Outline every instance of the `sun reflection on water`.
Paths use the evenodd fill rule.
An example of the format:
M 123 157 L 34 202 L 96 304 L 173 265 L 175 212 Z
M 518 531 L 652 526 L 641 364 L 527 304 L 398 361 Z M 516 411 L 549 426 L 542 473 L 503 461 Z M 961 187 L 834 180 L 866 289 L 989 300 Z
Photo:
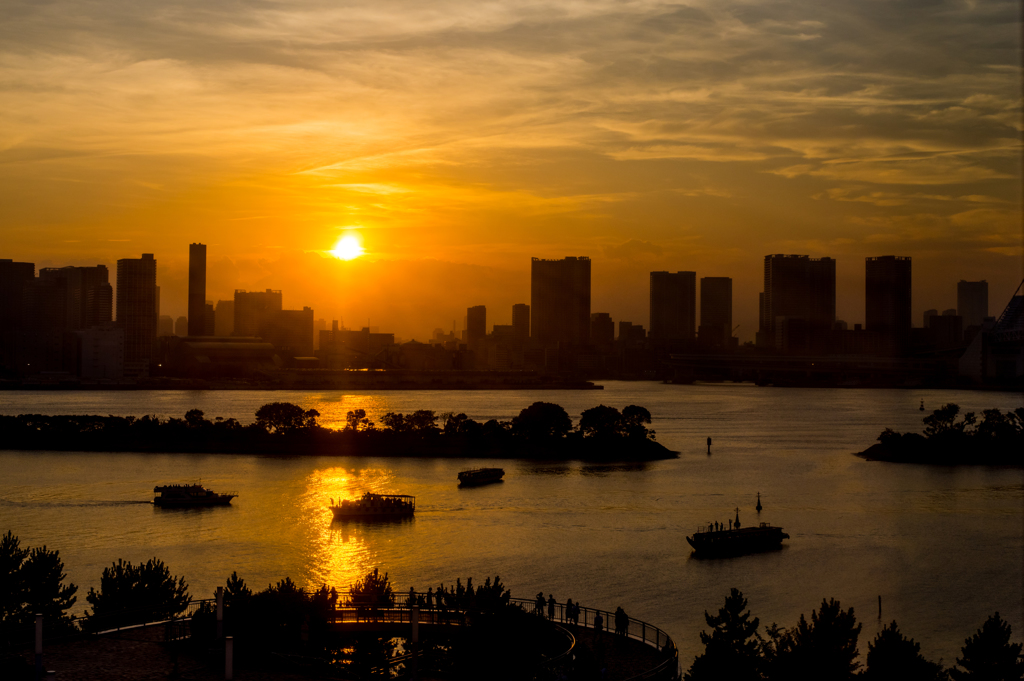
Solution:
M 314 408 L 321 414 L 317 421 L 320 426 L 332 429 L 343 429 L 346 425 L 346 416 L 348 412 L 363 409 L 369 419 L 379 425 L 382 416 L 392 409 L 384 395 L 372 395 L 325 393 L 310 394 L 304 404 L 304 408 Z
M 403 523 L 364 521 L 334 521 L 329 507 L 332 501 L 360 498 L 365 492 L 391 493 L 395 478 L 394 470 L 384 468 L 348 469 L 343 466 L 314 470 L 306 477 L 306 489 L 301 500 L 301 514 L 309 549 L 308 564 L 308 586 L 315 587 L 324 584 L 342 589 L 347 587 L 379 565 L 379 552 L 374 548 L 375 540 L 385 533 L 409 531 L 414 520 L 408 519 Z

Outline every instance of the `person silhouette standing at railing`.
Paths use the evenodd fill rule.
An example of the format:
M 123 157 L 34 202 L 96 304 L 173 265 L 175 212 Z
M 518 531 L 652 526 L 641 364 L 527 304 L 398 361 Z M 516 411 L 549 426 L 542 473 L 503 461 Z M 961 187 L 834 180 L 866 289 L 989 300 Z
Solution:
M 553 594 L 549 594 L 549 597 L 547 602 L 548 608 L 548 620 L 554 620 L 556 611 L 556 606 L 557 604 L 554 598 Z
M 619 635 L 626 636 L 628 635 L 629 618 L 620 605 L 616 610 L 614 615 L 615 619 L 615 633 Z
M 426 607 L 429 609 L 433 609 L 433 602 L 434 596 L 432 587 L 429 587 L 426 596 Z
M 540 615 L 543 615 L 545 604 L 545 600 L 541 591 L 537 595 L 535 603 L 535 612 Z
M 603 631 L 604 621 L 600 611 L 596 611 L 593 623 L 594 629 L 598 631 Z

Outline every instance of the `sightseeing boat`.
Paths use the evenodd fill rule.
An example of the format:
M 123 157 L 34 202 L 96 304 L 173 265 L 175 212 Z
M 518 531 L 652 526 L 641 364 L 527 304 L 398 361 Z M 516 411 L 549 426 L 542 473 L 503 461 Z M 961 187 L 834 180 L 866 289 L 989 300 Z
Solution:
M 379 494 L 367 492 L 360 499 L 339 501 L 336 505 L 333 501 L 330 507 L 335 519 L 357 519 L 361 518 L 374 519 L 380 519 L 399 518 L 413 516 L 415 509 L 415 497 L 407 495 Z
M 699 527 L 693 536 L 685 537 L 697 556 L 732 556 L 771 550 L 780 548 L 783 540 L 790 537 L 782 529 L 763 522 L 754 527 L 741 527 L 737 510 L 736 519 L 728 528 L 712 525 Z
M 476 486 L 502 481 L 504 470 L 500 468 L 480 468 L 463 471 L 458 474 L 459 487 Z
M 229 505 L 232 499 L 238 496 L 237 493 L 217 493 L 204 487 L 198 483 L 176 484 L 161 485 L 154 487 L 155 498 L 153 502 L 155 506 L 164 507 L 196 507 Z

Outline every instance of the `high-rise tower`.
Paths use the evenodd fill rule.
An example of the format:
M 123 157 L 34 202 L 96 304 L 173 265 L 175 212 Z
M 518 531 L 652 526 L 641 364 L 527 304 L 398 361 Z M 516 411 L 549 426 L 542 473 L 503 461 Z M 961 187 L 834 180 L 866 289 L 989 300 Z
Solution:
M 650 313 L 649 336 L 652 340 L 665 341 L 691 341 L 695 338 L 696 306 L 696 273 L 688 271 L 676 272 L 659 271 L 650 273 Z
M 988 314 L 988 285 L 986 280 L 976 281 L 970 281 L 960 280 L 957 286 L 957 312 L 963 319 L 964 326 L 979 326 Z
M 198 242 L 189 245 L 188 307 L 187 312 L 189 336 L 214 336 L 214 329 L 206 329 L 206 254 L 207 246 Z
M 157 329 L 158 319 L 156 276 L 156 261 L 152 254 L 144 254 L 138 259 L 122 259 L 117 261 L 117 273 L 116 322 L 124 331 L 124 371 L 127 376 L 147 375 Z
M 560 260 L 546 260 L 533 258 L 531 262 L 531 336 L 533 340 L 545 345 L 560 343 L 583 345 L 589 341 L 591 289 L 591 261 L 589 257 L 568 257 Z
M 911 314 L 911 258 L 896 256 L 866 257 L 865 284 L 865 330 L 878 334 L 881 352 L 887 356 L 905 353 L 910 344 Z

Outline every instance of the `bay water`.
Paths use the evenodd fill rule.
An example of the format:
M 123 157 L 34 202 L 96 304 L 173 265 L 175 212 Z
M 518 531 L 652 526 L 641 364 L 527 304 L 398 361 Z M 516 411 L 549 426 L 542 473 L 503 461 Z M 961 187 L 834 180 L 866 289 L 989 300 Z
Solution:
M 650 410 L 658 441 L 679 452 L 677 459 L 636 464 L 352 457 L 33 452 L 0 451 L 0 531 L 12 530 L 27 545 L 59 549 L 70 581 L 80 586 L 75 612 L 85 612 L 88 587 L 98 587 L 102 570 L 120 557 L 135 562 L 157 557 L 186 579 L 193 597 L 207 598 L 234 570 L 257 590 L 288 575 L 304 586 L 346 586 L 375 567 L 387 572 L 399 591 L 499 575 L 515 596 L 530 598 L 539 592 L 609 610 L 621 605 L 628 614 L 664 629 L 678 645 L 684 669 L 699 652 L 705 610 L 716 612 L 732 586 L 740 589 L 763 624 L 790 626 L 830 597 L 853 609 L 864 627 L 859 646 L 862 656 L 879 628 L 895 619 L 929 658 L 952 665 L 965 640 L 996 610 L 1012 624 L 1016 641 L 1024 638 L 1024 471 L 1018 468 L 917 466 L 864 461 L 853 454 L 870 446 L 884 427 L 921 432 L 923 415 L 951 401 L 968 411 L 1021 407 L 1020 394 L 941 390 L 860 390 L 757 387 L 749 384 L 669 385 L 639 382 L 606 382 L 603 391 L 262 391 L 0 392 L 0 413 L 152 415 L 180 418 L 190 408 L 248 423 L 259 406 L 276 400 L 319 410 L 323 426 L 342 427 L 347 411 L 361 408 L 377 423 L 386 411 L 461 412 L 476 420 L 509 419 L 538 399 L 562 405 L 576 421 L 589 406 L 638 404 Z M 726 559 L 696 560 L 684 538 L 700 525 L 736 517 L 745 525 L 766 521 L 783 527 L 791 537 L 781 551 Z M 332 522 L 329 501 L 356 497 L 367 491 L 410 494 L 418 498 L 415 519 L 395 524 Z M 151 505 L 154 485 L 197 480 L 217 491 L 238 491 L 239 497 L 227 508 L 168 510 Z M 504 483 L 459 490 L 457 471 L 484 465 L 505 468 Z M 764 510 L 754 511 L 759 491 Z

